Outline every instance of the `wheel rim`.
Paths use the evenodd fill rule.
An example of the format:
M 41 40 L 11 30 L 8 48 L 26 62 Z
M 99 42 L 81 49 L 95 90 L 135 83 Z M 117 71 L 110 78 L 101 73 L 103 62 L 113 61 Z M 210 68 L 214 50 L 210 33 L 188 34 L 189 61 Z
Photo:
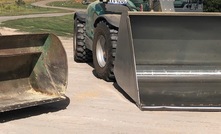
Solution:
M 105 38 L 103 35 L 100 35 L 98 38 L 98 40 L 96 46 L 96 53 L 97 61 L 100 67 L 104 67 L 106 64 L 106 57 L 105 48 L 104 50 L 105 46 L 105 41 L 106 43 Z

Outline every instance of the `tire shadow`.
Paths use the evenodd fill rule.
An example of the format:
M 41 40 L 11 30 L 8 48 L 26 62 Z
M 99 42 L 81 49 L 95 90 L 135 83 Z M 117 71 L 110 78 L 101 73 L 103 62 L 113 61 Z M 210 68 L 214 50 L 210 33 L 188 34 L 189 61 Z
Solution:
M 43 114 L 56 112 L 62 110 L 66 109 L 66 107 L 70 104 L 70 100 L 67 96 L 66 99 L 61 101 L 47 104 L 45 104 L 37 106 L 30 107 L 16 110 L 0 113 L 0 123 L 4 123 L 15 120 L 26 118 Z
M 93 68 L 94 68 L 93 62 L 88 62 L 85 64 L 87 64 Z

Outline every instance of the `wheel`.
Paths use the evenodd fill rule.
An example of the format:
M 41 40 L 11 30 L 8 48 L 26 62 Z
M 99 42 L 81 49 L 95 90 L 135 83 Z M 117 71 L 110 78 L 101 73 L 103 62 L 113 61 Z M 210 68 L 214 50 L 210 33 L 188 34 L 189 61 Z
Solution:
M 98 77 L 107 81 L 114 81 L 115 79 L 113 70 L 114 66 L 114 62 L 116 51 L 117 41 L 117 37 L 118 31 L 105 23 L 106 22 L 102 22 L 98 23 L 96 28 L 95 29 L 94 39 L 93 44 L 93 62 L 95 70 L 97 77 Z
M 84 37 L 85 31 L 85 23 L 80 21 L 76 18 L 74 21 L 74 28 L 73 45 L 73 52 L 74 60 L 77 62 L 86 62 L 91 61 L 92 55 L 91 51 L 86 48 L 85 43 L 85 35 Z

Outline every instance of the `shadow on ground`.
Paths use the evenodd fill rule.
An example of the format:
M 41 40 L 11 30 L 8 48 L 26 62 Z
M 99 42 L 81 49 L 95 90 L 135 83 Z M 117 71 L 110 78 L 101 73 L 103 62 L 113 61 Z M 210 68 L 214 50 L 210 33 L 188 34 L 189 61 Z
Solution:
M 113 85 L 115 88 L 115 89 L 119 90 L 117 91 L 119 92 L 128 100 L 132 103 L 136 105 L 135 101 L 120 87 L 117 83 L 118 82 L 114 82 Z
M 70 103 L 70 99 L 67 97 L 66 99 L 61 101 L 48 104 L 41 105 L 27 108 L 11 111 L 0 113 L 0 123 L 3 123 L 15 120 L 26 118 L 39 115 L 48 113 L 55 112 L 66 109 L 66 108 Z
M 131 102 L 131 103 L 136 104 L 134 100 L 120 87 L 117 83 L 116 81 L 112 83 L 114 84 L 112 85 L 116 88 L 114 89 L 118 89 L 116 90 L 121 93 L 125 98 Z M 94 68 L 92 72 L 93 74 L 96 78 L 100 79 L 97 75 L 95 70 Z M 93 68 L 93 64 L 88 64 L 91 65 Z

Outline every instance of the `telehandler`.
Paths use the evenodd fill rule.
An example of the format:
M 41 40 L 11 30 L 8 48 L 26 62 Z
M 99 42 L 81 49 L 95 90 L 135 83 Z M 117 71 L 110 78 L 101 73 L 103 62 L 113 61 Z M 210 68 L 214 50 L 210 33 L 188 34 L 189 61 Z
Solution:
M 177 1 L 171 0 L 152 0 L 148 1 L 144 0 L 100 0 L 89 4 L 86 12 L 76 12 L 74 16 L 74 59 L 78 62 L 88 62 L 92 60 L 96 73 L 98 77 L 107 81 L 116 81 L 119 86 L 132 98 L 140 109 L 169 110 L 221 110 L 221 37 L 220 35 L 221 13 L 213 13 L 199 12 L 203 6 L 201 0 L 185 3 L 189 6 L 174 6 Z M 181 12 L 177 12 L 179 7 Z

